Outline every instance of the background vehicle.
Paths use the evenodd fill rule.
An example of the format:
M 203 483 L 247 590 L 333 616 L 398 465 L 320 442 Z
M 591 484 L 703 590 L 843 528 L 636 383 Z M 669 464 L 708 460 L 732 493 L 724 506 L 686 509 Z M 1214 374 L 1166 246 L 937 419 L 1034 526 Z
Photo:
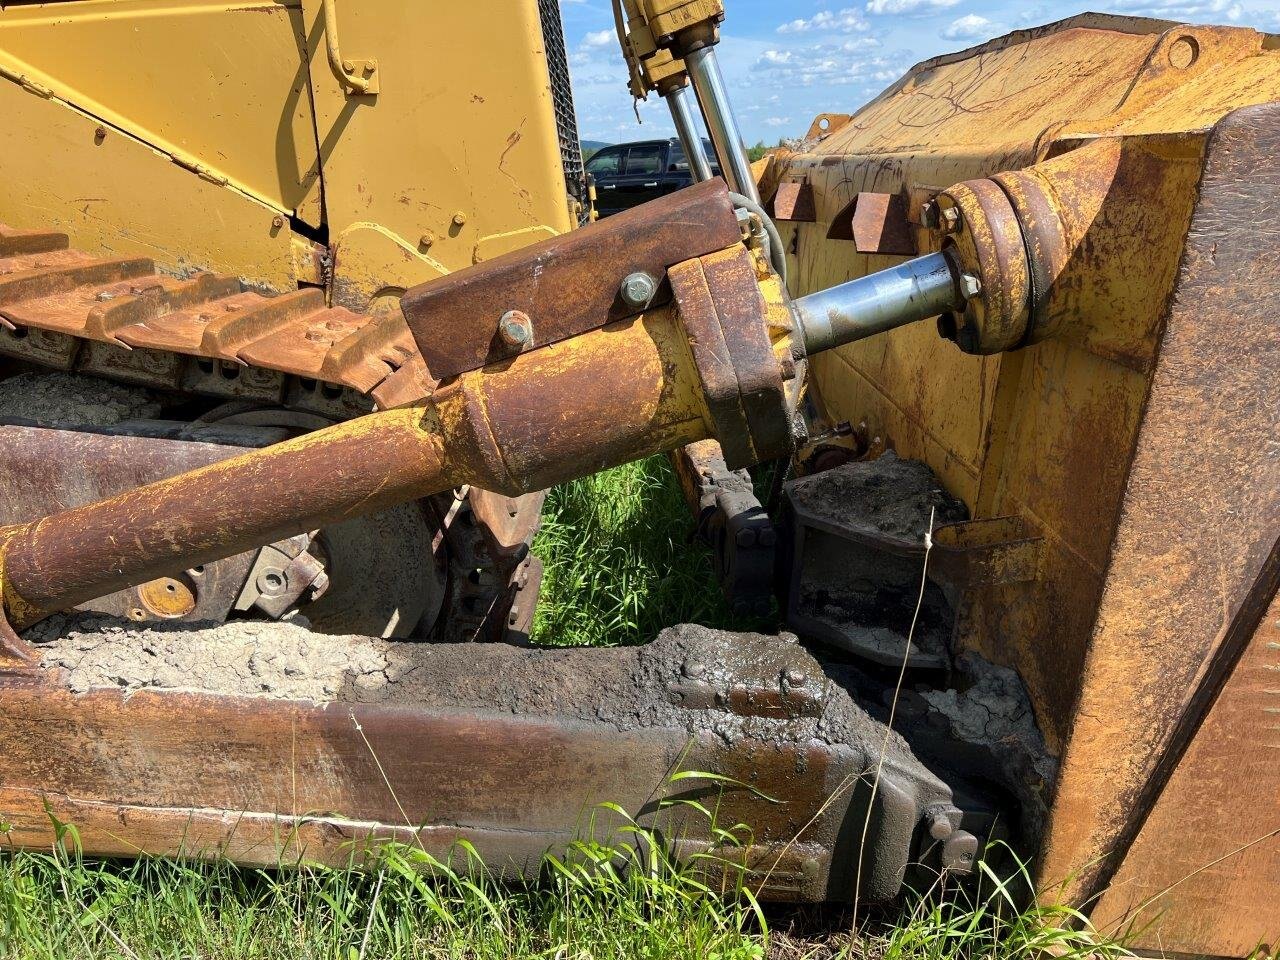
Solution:
M 586 164 L 586 173 L 594 179 L 597 193 L 596 207 L 600 216 L 606 216 L 691 185 L 694 181 L 683 148 L 678 138 L 665 140 L 641 141 L 609 146 L 600 149 Z M 714 158 L 714 150 L 709 140 L 703 140 L 704 153 L 717 176 L 720 170 Z
M 722 10 L 713 0 L 623 0 L 621 31 L 637 94 L 660 93 L 692 143 L 691 84 L 727 183 L 715 177 L 580 230 L 582 172 L 555 5 L 519 0 L 493 18 L 465 6 L 382 0 L 236 5 L 70 0 L 0 9 L 0 492 L 0 806 L 9 845 L 49 848 L 57 821 L 74 823 L 87 855 L 218 853 L 272 866 L 286 856 L 347 863 L 359 842 L 398 839 L 440 856 L 465 837 L 502 876 L 530 871 L 604 800 L 651 825 L 669 788 L 753 829 L 751 845 L 726 851 L 706 829 L 670 823 L 679 853 L 741 856 L 763 898 L 876 902 L 972 869 L 988 837 L 1036 855 L 1037 881 L 1109 924 L 1136 919 L 1142 946 L 1178 954 L 1242 957 L 1274 934 L 1280 793 L 1275 680 L 1280 639 L 1280 346 L 1276 190 L 1280 177 L 1280 39 L 1249 30 L 1086 15 L 922 63 L 855 115 L 821 114 L 797 149 L 748 165 L 714 56 Z M 777 583 L 789 637 L 678 626 L 640 648 L 551 651 L 469 640 L 522 640 L 538 582 L 528 549 L 543 487 L 658 451 L 671 451 L 729 594 L 752 607 Z M 771 516 L 740 469 L 765 460 L 781 467 Z M 59 612 L 87 606 L 117 619 L 68 620 Z M 717 779 L 671 778 L 679 763 Z

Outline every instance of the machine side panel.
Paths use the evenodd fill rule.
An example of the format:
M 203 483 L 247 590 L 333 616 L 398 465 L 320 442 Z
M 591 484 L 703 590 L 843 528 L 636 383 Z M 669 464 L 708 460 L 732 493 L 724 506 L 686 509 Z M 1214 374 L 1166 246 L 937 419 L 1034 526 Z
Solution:
M 115 130 L 123 131 L 191 167 L 198 165 L 208 177 L 219 179 L 282 212 L 299 213 L 318 224 L 319 177 L 314 124 L 301 51 L 302 27 L 299 0 L 286 3 L 208 3 L 203 0 L 98 0 L 10 7 L 0 12 L 0 65 L 11 74 L 19 74 Z M 34 139 L 31 147 L 56 163 L 56 153 L 39 146 L 47 141 Z
M 38 96 L 11 82 L 0 79 L 0 179 L 0 223 L 19 229 L 52 230 L 68 233 L 73 246 L 94 250 L 99 256 L 147 256 L 166 272 L 184 275 L 206 269 L 241 278 L 256 287 L 284 291 L 297 287 L 289 231 L 270 207 L 191 173 L 152 147 L 124 133 L 103 129 L 98 121 L 54 99 Z
M 337 5 L 343 57 L 378 60 L 378 95 L 348 95 L 326 58 L 322 3 L 306 0 L 304 7 L 325 188 L 325 213 L 334 246 L 335 299 L 357 307 L 381 295 L 396 296 L 406 287 L 564 232 L 577 223 L 570 213 L 551 82 L 536 0 L 479 5 L 373 0 Z M 399 249 L 400 276 L 383 274 L 373 248 Z M 372 224 L 385 235 L 375 241 L 369 234 Z

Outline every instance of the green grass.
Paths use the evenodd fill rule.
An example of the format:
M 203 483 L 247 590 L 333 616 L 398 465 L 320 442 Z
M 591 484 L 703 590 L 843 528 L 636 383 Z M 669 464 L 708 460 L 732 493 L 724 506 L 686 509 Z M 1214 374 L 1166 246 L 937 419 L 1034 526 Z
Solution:
M 688 621 L 728 629 L 750 629 L 756 622 L 733 619 L 714 578 L 707 548 L 690 540 L 693 522 L 666 456 L 655 456 L 557 487 L 549 493 L 541 530 L 532 548 L 545 565 L 544 581 L 533 629 L 535 643 L 567 646 L 637 644 L 649 641 L 664 627 Z
M 1130 956 L 1120 943 L 1097 935 L 1066 909 L 1019 908 L 1007 884 L 988 871 L 976 893 L 968 896 L 943 881 L 918 898 L 897 924 L 863 923 L 855 932 L 847 918 L 827 917 L 818 932 L 798 930 L 784 915 L 763 911 L 732 869 L 714 890 L 707 885 L 704 864 L 675 864 L 654 834 L 628 822 L 603 841 L 582 840 L 562 857 L 545 857 L 541 878 L 523 883 L 500 883 L 491 878 L 473 849 L 462 843 L 446 864 L 413 847 L 388 846 L 358 868 L 331 869 L 301 864 L 270 870 L 239 869 L 224 861 L 87 861 L 78 856 L 73 827 L 50 852 L 8 854 L 0 871 L 0 955 L 8 960 L 278 960 L 405 958 L 619 960 L 848 958 L 858 960 L 1113 960 Z M 745 838 L 746 829 L 720 831 L 727 853 Z M 721 867 L 727 862 L 717 852 L 708 854 Z
M 522 884 L 496 882 L 469 846 L 460 846 L 445 864 L 412 847 L 388 846 L 374 858 L 338 870 L 300 863 L 269 870 L 241 869 L 225 861 L 97 861 L 80 858 L 75 827 L 57 824 L 61 839 L 49 852 L 0 852 L 0 960 L 372 960 L 376 958 L 602 960 L 673 960 L 677 958 L 855 960 L 1110 960 L 1126 955 L 1120 944 L 1070 929 L 1074 916 L 1061 911 L 1023 908 L 991 871 L 974 894 L 943 882 L 909 904 L 905 915 L 855 925 L 847 915 L 760 909 L 735 868 L 725 866 L 712 890 L 704 863 L 676 864 L 658 839 L 610 808 L 622 829 L 598 839 L 591 829 L 564 857 L 545 857 L 540 876 Z M 681 620 L 736 628 L 716 587 L 705 549 L 687 542 L 691 521 L 665 458 L 655 458 L 557 488 L 549 498 L 545 524 L 535 548 L 549 567 L 534 636 L 545 642 L 583 644 L 641 642 Z M 724 854 L 749 837 L 747 826 L 717 830 Z M 1026 886 L 1025 870 L 1011 871 Z

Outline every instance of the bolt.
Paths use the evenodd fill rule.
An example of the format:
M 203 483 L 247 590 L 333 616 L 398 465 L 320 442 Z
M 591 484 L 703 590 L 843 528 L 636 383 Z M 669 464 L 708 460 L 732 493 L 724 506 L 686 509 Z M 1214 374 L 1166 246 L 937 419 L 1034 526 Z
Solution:
M 533 343 L 533 332 L 532 321 L 524 312 L 517 310 L 510 310 L 503 314 L 499 321 L 498 328 L 499 335 L 503 342 L 510 348 L 518 350 L 525 350 Z
M 275 216 L 272 221 L 272 227 L 275 229 L 279 229 L 284 226 L 284 221 L 283 217 L 279 216 Z
M 104 142 L 107 135 L 107 132 L 106 128 L 102 126 L 98 126 L 95 130 L 94 137 L 94 142 L 99 145 Z
M 929 229 L 936 229 L 939 225 L 939 206 L 936 200 L 930 200 L 923 204 L 921 210 L 921 221 L 922 225 Z
M 795 667 L 786 669 L 785 676 L 786 682 L 793 687 L 803 687 L 807 681 L 807 675 L 801 670 Z
M 976 296 L 982 292 L 982 286 L 980 278 L 976 275 L 968 272 L 965 272 L 960 275 L 960 289 L 963 296 L 967 300 Z
M 945 233 L 953 233 L 959 229 L 961 221 L 960 211 L 957 207 L 951 206 L 940 211 L 939 228 Z
M 343 71 L 348 74 L 354 73 L 354 63 L 349 60 L 343 60 L 342 65 Z
M 467 221 L 467 217 L 464 211 L 457 211 L 452 218 L 452 223 L 459 227 L 463 226 Z
M 271 597 L 279 595 L 287 585 L 287 578 L 283 570 L 273 567 L 268 567 L 260 574 L 256 584 L 259 592 L 266 596 Z
M 782 381 L 788 382 L 794 379 L 796 375 L 796 366 L 794 360 L 788 356 L 784 356 L 780 364 Z
M 966 874 L 972 871 L 978 852 L 978 841 L 976 837 L 965 831 L 961 830 L 956 832 L 944 842 L 940 857 L 941 866 L 946 870 L 955 873 Z
M 435 237 L 430 233 L 425 233 L 420 237 L 419 242 L 420 246 L 427 248 L 431 247 L 435 241 Z
M 627 275 L 621 283 L 620 292 L 623 301 L 629 306 L 636 309 L 642 309 L 648 306 L 656 293 L 657 284 L 653 277 L 646 273 L 639 271 Z

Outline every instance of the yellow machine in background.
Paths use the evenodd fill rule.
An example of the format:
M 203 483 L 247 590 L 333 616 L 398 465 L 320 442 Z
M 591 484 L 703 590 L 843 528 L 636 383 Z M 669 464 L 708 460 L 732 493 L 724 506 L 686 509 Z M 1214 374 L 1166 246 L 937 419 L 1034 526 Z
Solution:
M 552 0 L 505 0 L 486 15 L 472 7 L 401 0 L 320 0 L 211 4 L 194 0 L 58 0 L 0 6 L 0 226 L 66 238 L 35 249 L 23 239 L 0 243 L 9 252 L 47 251 L 9 263 L 1 272 L 41 271 L 42 290 L 65 291 L 54 333 L 0 332 L 0 355 L 47 369 L 87 372 L 132 385 L 286 409 L 289 430 L 308 429 L 394 401 L 400 388 L 389 378 L 412 353 L 397 301 L 407 288 L 568 231 L 586 219 L 586 192 L 558 5 Z M 441 527 L 472 530 L 467 547 L 454 547 L 443 610 L 468 608 L 447 628 L 460 638 L 527 629 L 537 588 L 539 567 L 527 554 L 543 495 L 510 500 L 473 489 L 462 499 L 463 524 L 447 504 L 425 521 L 394 522 L 402 537 L 426 549 Z M 367 557 L 384 530 L 353 552 L 353 595 L 368 596 L 369 581 L 409 583 L 396 561 Z M 345 620 L 346 627 L 376 633 L 414 629 L 401 615 L 419 604 L 395 586 L 376 619 Z M 103 318 L 103 298 L 121 293 L 142 298 L 128 317 Z M 162 318 L 162 329 L 131 339 L 118 325 L 144 317 Z M 139 620 L 170 614 L 145 602 L 154 589 L 123 604 Z M 206 609 L 197 592 L 184 589 L 177 610 L 192 618 Z M 94 281 L 132 278 L 132 285 L 95 294 Z M 400 376 L 416 383 L 427 374 L 415 366 Z M 420 629 L 432 629 L 434 598 Z M 286 296 L 272 303 L 243 291 Z M 299 408 L 324 420 L 298 421 Z M 236 415 L 225 403 L 214 416 Z
M 543 0 L 504 1 L 487 16 L 470 6 L 392 0 L 208 3 L 191 0 L 81 0 L 38 4 L 6 4 L 0 15 L 0 76 L 0 142 L 5 188 L 0 191 L 0 220 L 11 227 L 65 231 L 74 245 L 109 256 L 144 255 L 171 271 L 207 270 L 238 276 L 260 288 L 281 292 L 302 284 L 326 286 L 335 301 L 361 310 L 375 299 L 571 228 L 581 215 L 581 165 L 557 5 Z M 346 69 L 369 74 L 354 83 Z

